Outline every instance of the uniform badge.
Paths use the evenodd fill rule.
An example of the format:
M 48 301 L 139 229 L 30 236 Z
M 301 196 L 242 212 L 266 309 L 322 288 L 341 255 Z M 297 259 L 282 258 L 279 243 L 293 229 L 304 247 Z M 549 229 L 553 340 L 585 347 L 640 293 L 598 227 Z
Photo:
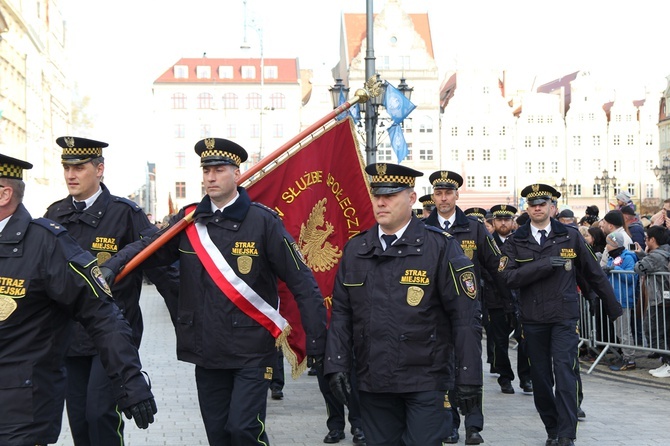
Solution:
M 96 256 L 98 265 L 101 265 L 111 258 L 111 254 L 107 252 L 98 252 Z
M 273 374 L 273 368 L 271 367 L 266 367 L 266 370 L 264 374 L 264 379 L 267 380 L 272 380 Z
M 100 288 L 110 297 L 112 297 L 111 289 L 109 285 L 105 280 L 101 272 L 99 267 L 96 265 L 91 268 L 90 273 L 91 271 L 91 276 L 95 283 L 97 283 Z
M 407 298 L 406 298 L 408 305 L 413 306 L 418 306 L 421 301 L 424 295 L 424 290 L 419 287 L 415 286 L 410 286 L 407 291 Z
M 248 274 L 251 270 L 253 263 L 253 259 L 249 256 L 239 256 L 238 258 L 237 256 L 237 261 L 238 271 L 242 274 Z
M 477 291 L 476 282 L 475 276 L 473 272 L 465 272 L 460 275 L 459 279 L 462 287 L 467 296 L 472 299 L 476 298 Z
M 449 397 L 448 392 L 446 392 L 444 398 L 444 408 L 450 408 L 452 407 L 450 401 L 449 402 Z
M 508 263 L 509 259 L 507 256 L 502 256 L 500 259 L 498 268 L 498 272 L 500 272 L 504 271 Z
M 4 321 L 17 309 L 17 304 L 15 300 L 9 297 L 5 296 L 0 296 L 0 321 Z
M 564 265 L 564 269 L 567 271 L 571 271 L 572 269 L 572 260 L 567 260 Z
M 473 259 L 474 253 L 472 249 L 466 249 L 465 248 L 464 253 L 471 261 Z

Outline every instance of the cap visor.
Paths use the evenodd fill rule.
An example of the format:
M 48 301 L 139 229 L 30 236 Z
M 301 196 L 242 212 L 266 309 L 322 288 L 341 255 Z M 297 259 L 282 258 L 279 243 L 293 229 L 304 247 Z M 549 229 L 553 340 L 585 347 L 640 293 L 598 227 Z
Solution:
M 376 195 L 389 195 L 397 193 L 404 190 L 409 188 L 407 186 L 397 187 L 389 187 L 383 186 L 385 187 L 372 187 L 371 190 L 371 194 Z

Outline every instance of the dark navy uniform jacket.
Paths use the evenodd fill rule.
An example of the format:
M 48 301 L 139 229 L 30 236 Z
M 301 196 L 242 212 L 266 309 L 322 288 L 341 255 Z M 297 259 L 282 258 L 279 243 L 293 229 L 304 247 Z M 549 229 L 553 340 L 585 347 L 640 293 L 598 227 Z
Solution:
M 550 323 L 580 318 L 576 273 L 580 273 L 602 300 L 606 313 L 612 320 L 622 314 L 621 306 L 617 301 L 612 287 L 591 250 L 579 232 L 577 228 L 563 224 L 551 218 L 551 231 L 544 245 L 540 246 L 532 235 L 529 221 L 508 238 L 503 247 L 503 256 L 500 263 L 500 270 L 508 285 L 513 288 L 519 288 L 520 312 L 520 321 L 527 323 Z M 552 267 L 550 257 L 557 256 L 569 260 L 564 267 Z
M 91 337 L 112 380 L 115 396 L 121 409 L 153 397 L 140 371 L 141 367 L 137 349 L 132 340 L 130 327 L 108 295 L 109 290 L 92 256 L 81 249 L 62 227 L 47 219 L 32 220 L 24 205 L 20 205 L 0 234 L 0 444 L 20 446 L 53 443 L 57 441 L 61 425 L 66 382 L 64 359 L 67 347 L 69 320 L 74 317 L 84 326 Z
M 324 374 L 352 371 L 352 350 L 355 358 L 358 387 L 361 391 L 397 393 L 451 389 L 454 380 L 454 351 L 459 366 L 455 378 L 456 384 L 482 385 L 481 342 L 481 315 L 476 301 L 477 285 L 472 263 L 464 254 L 452 236 L 413 217 L 400 239 L 384 252 L 378 237 L 378 225 L 354 237 L 346 244 L 335 281 L 332 312 L 328 334 Z
M 285 282 L 297 302 L 306 334 L 308 355 L 323 355 L 325 344 L 326 310 L 316 281 L 309 267 L 304 263 L 295 243 L 276 213 L 263 205 L 251 202 L 244 188 L 238 187 L 239 196 L 235 202 L 224 209 L 222 215 L 212 214 L 210 196 L 205 196 L 195 209 L 194 220 L 207 226 L 209 236 L 236 274 L 266 302 L 276 309 L 279 304 L 277 285 L 277 277 Z M 206 368 L 217 369 L 231 369 L 247 367 L 274 367 L 277 351 L 274 338 L 269 331 L 239 309 L 219 288 L 204 268 L 186 234 L 183 230 L 143 262 L 141 267 L 168 265 L 180 260 L 180 292 L 178 302 L 176 330 L 178 359 Z M 154 236 L 129 245 L 114 256 L 104 265 L 116 272 L 156 237 Z M 185 216 L 184 208 L 170 222 L 170 227 Z
M 125 198 L 111 195 L 106 186 L 101 183 L 102 193 L 91 206 L 83 211 L 78 211 L 74 208 L 71 195 L 50 205 L 44 217 L 55 221 L 66 227 L 70 235 L 86 250 L 97 257 L 99 267 L 104 264 L 111 256 L 130 243 L 155 234 L 158 230 L 148 219 L 137 204 Z M 143 322 L 139 301 L 143 278 L 141 270 L 136 270 L 118 283 L 112 285 L 113 298 L 132 327 L 135 341 L 139 349 L 143 329 Z M 169 309 L 173 309 L 178 293 L 178 272 L 174 267 L 146 271 L 148 277 L 155 285 L 168 304 Z M 87 356 L 96 354 L 93 343 L 79 324 L 75 324 L 68 356 Z

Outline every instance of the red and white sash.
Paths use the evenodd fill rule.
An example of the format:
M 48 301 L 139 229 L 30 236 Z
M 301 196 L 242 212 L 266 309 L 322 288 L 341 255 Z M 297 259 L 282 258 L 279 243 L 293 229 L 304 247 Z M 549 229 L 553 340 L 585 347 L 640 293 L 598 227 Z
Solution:
M 195 223 L 185 228 L 188 238 L 202 264 L 219 289 L 243 312 L 267 329 L 277 340 L 277 345 L 283 344 L 290 330 L 290 326 L 281 314 L 269 304 L 236 274 L 209 236 L 206 225 Z

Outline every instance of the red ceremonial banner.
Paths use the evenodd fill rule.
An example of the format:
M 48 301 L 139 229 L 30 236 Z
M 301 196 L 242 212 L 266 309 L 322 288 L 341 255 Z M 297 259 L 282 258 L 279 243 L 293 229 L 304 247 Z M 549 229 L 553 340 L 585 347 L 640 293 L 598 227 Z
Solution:
M 288 231 L 294 238 L 305 259 L 305 263 L 312 269 L 321 291 L 330 318 L 333 285 L 344 245 L 350 238 L 372 226 L 375 222 L 363 160 L 354 135 L 353 121 L 349 118 L 338 123 L 290 156 L 259 180 L 246 188 L 251 200 L 264 204 L 278 212 Z M 292 353 L 285 350 L 284 354 L 291 364 L 294 378 L 302 374 L 305 368 L 305 336 L 296 302 L 285 285 L 280 283 L 280 312 L 288 321 L 292 329 L 289 337 Z

